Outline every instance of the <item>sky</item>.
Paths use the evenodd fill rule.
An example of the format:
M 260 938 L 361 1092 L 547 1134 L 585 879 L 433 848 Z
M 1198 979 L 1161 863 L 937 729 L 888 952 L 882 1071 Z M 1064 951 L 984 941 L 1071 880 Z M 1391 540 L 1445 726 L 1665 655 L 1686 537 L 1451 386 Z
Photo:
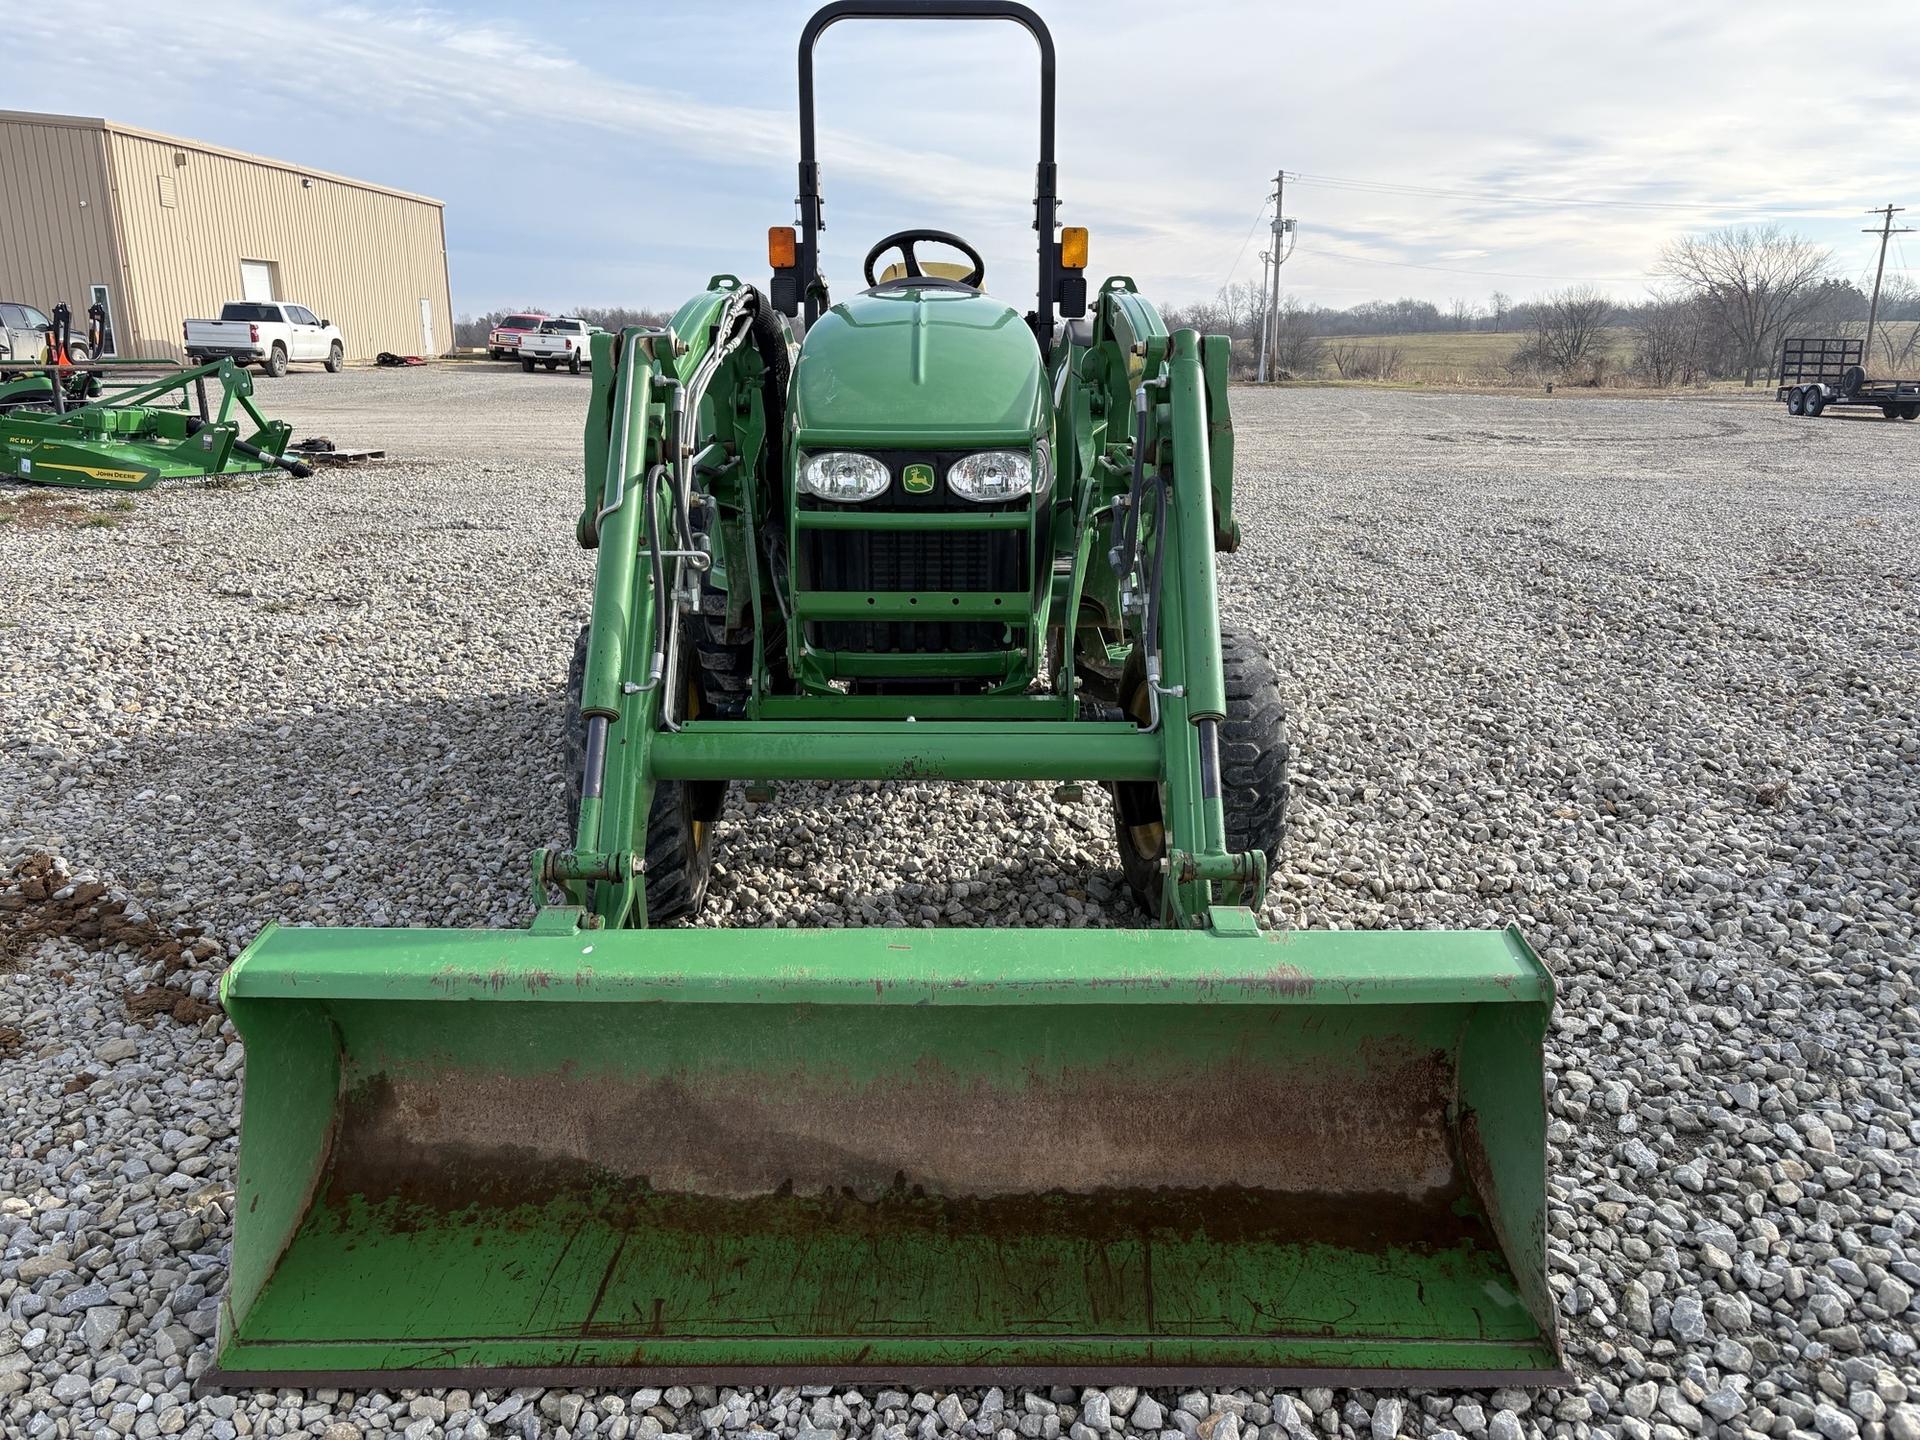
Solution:
M 1298 228 L 1282 280 L 1289 296 L 1328 306 L 1401 296 L 1482 303 L 1496 289 L 1519 299 L 1585 281 L 1632 300 L 1653 286 L 1662 246 L 1678 234 L 1771 220 L 1831 247 L 1842 275 L 1870 273 L 1869 207 L 1902 203 L 1920 225 L 1920 26 L 1827 24 L 1805 0 L 1555 0 L 1533 5 L 1392 0 L 1336 6 L 1216 0 L 1035 0 L 1058 45 L 1061 221 L 1092 230 L 1091 275 L 1126 274 L 1163 303 L 1186 303 L 1259 276 L 1275 170 L 1287 170 L 1285 209 Z M 797 36 L 815 5 L 774 0 L 628 0 L 619 4 L 447 0 L 435 6 L 227 0 L 138 7 L 119 0 L 4 0 L 9 108 L 93 114 L 444 199 L 455 312 L 618 304 L 670 308 L 722 271 L 765 282 L 765 228 L 793 221 Z M 1033 285 L 1032 168 L 1037 149 L 1038 69 L 1033 42 L 1016 26 L 973 22 L 846 22 L 826 32 L 816 55 L 827 277 L 846 294 L 869 245 L 891 230 L 921 225 L 962 233 L 988 258 L 988 289 L 1015 300 Z M 1912 234 L 1887 261 L 1920 280 L 1920 234 Z

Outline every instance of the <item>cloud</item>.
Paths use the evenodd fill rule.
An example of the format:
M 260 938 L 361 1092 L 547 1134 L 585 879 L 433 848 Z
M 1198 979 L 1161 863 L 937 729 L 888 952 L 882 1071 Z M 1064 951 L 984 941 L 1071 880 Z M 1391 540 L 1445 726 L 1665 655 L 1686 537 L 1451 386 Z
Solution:
M 1060 47 L 1060 179 L 1066 218 L 1094 229 L 1095 269 L 1124 271 L 1167 300 L 1188 300 L 1257 274 L 1266 237 L 1257 213 L 1277 165 L 1297 172 L 1286 206 L 1301 226 L 1287 285 L 1307 298 L 1406 293 L 1433 298 L 1527 288 L 1527 276 L 1598 276 L 1630 291 L 1676 232 L 1774 215 L 1836 246 L 1849 270 L 1865 205 L 1900 200 L 1913 171 L 1899 147 L 1851 152 L 1847 166 L 1781 162 L 1794 143 L 1777 119 L 1776 96 L 1813 95 L 1822 133 L 1920 133 L 1920 34 L 1894 26 L 1863 46 L 1793 0 L 1678 13 L 1663 0 L 1523 9 L 1477 0 L 1436 8 L 1405 0 L 1337 12 L 1232 0 L 1195 0 L 1176 15 L 1142 0 L 1058 0 L 1048 11 Z M 533 299 L 671 301 L 716 269 L 757 265 L 758 232 L 786 217 L 796 156 L 792 52 L 809 4 L 550 5 L 534 11 L 204 0 L 189 12 L 95 0 L 10 12 L 11 104 L 73 110 L 72 35 L 88 36 L 88 69 L 120 118 L 445 196 L 460 307 Z M 1013 297 L 1030 258 L 1035 69 L 1028 40 L 1010 26 L 845 25 L 823 39 L 818 59 L 832 272 L 843 276 L 873 236 L 906 223 L 963 229 L 993 260 L 996 288 Z

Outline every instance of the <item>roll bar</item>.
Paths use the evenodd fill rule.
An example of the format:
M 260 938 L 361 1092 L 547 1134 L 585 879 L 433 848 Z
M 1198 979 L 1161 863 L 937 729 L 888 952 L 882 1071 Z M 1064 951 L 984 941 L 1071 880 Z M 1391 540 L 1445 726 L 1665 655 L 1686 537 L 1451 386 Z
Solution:
M 846 19 L 989 19 L 1011 21 L 1026 28 L 1039 47 L 1041 66 L 1040 125 L 1033 222 L 1038 238 L 1037 305 L 1028 319 L 1044 351 L 1050 347 L 1060 275 L 1054 235 L 1058 204 L 1055 155 L 1056 67 L 1053 40 L 1044 22 L 1030 7 L 1007 0 L 834 0 L 813 14 L 802 32 L 798 52 L 800 139 L 797 254 L 798 289 L 809 325 L 818 318 L 818 234 L 823 225 L 815 124 L 813 54 L 819 36 L 831 25 Z

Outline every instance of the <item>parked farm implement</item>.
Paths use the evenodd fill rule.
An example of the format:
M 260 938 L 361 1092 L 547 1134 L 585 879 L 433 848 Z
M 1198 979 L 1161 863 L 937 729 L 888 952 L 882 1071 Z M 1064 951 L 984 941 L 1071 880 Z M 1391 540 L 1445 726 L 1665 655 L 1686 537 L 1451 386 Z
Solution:
M 63 487 L 144 491 L 162 480 L 283 470 L 300 476 L 312 473 L 308 467 L 284 456 L 291 427 L 265 418 L 254 404 L 251 377 L 228 360 L 185 370 L 166 360 L 101 360 L 92 346 L 79 360 L 65 330 L 66 306 L 58 306 L 44 364 L 7 364 L 7 378 L 0 378 L 0 479 Z
M 1794 416 L 1818 417 L 1830 408 L 1878 408 L 1885 419 L 1910 421 L 1920 418 L 1920 378 L 1883 380 L 1870 378 L 1862 365 L 1864 346 L 1860 339 L 1834 338 L 1789 338 L 1784 340 L 1776 396 Z
M 1263 638 L 1221 629 L 1215 554 L 1235 549 L 1227 340 L 1175 331 L 1124 276 L 1087 290 L 1087 232 L 1056 229 L 1053 41 L 1030 9 L 998 0 L 841 1 L 815 14 L 800 40 L 800 226 L 771 232 L 768 294 L 721 274 L 661 327 L 594 336 L 579 541 L 598 555 L 590 623 L 574 648 L 568 728 L 570 844 L 534 852 L 529 930 L 268 929 L 227 972 L 222 998 L 249 1051 L 231 1269 L 213 1386 L 845 1379 L 1260 1377 L 1265 1383 L 1554 1383 L 1565 1379 L 1546 1274 L 1542 1048 L 1552 981 L 1516 932 L 1270 931 L 1257 921 L 1281 837 L 1286 749 Z M 661 928 L 700 911 L 729 784 L 855 779 L 1098 782 L 1110 789 L 1118 855 L 1145 922 L 1115 931 Z M 846 17 L 1002 18 L 1034 36 L 1042 61 L 1036 304 L 1027 315 L 985 293 L 982 257 L 943 231 L 902 230 L 873 246 L 860 292 L 835 303 L 821 271 L 811 55 L 822 31 Z M 980 860 L 1018 880 L 1022 861 L 982 836 Z M 919 257 L 933 243 L 965 256 L 956 276 Z

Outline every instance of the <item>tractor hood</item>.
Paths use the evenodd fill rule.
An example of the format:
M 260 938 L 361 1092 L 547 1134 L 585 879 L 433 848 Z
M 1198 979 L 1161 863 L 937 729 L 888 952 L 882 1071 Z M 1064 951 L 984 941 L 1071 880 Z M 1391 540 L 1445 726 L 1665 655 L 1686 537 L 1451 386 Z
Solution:
M 850 444 L 956 446 L 973 442 L 1011 444 L 1030 439 L 1042 428 L 1045 389 L 1041 353 L 1031 332 L 1013 308 L 984 294 L 932 288 L 866 292 L 831 308 L 808 330 L 794 369 L 790 416 L 808 440 Z

